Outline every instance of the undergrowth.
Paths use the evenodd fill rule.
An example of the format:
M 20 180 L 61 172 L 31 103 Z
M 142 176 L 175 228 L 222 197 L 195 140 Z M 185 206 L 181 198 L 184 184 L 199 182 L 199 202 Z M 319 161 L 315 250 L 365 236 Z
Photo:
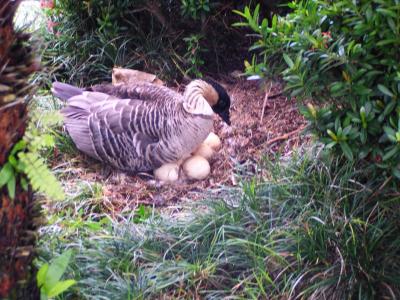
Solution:
M 191 299 L 199 297 L 209 299 L 273 299 L 292 298 L 323 299 L 372 299 L 381 298 L 394 299 L 400 296 L 400 274 L 399 270 L 400 238 L 398 234 L 400 227 L 399 195 L 391 181 L 375 179 L 373 168 L 367 167 L 360 169 L 342 159 L 326 158 L 323 153 L 318 153 L 319 159 L 314 152 L 311 159 L 296 157 L 286 166 L 264 162 L 270 173 L 269 178 L 254 178 L 241 184 L 240 188 L 227 188 L 223 197 L 231 201 L 216 200 L 199 203 L 199 209 L 207 205 L 207 213 L 194 213 L 191 218 L 175 219 L 152 212 L 138 224 L 134 221 L 135 213 L 124 218 L 118 223 L 101 214 L 91 216 L 90 222 L 99 224 L 96 228 L 81 225 L 81 234 L 53 234 L 59 231 L 59 225 L 51 224 L 44 228 L 41 241 L 41 260 L 48 260 L 52 253 L 72 249 L 76 252 L 70 267 L 68 277 L 79 281 L 66 295 L 66 299 L 80 298 L 87 299 L 139 299 L 158 298 L 167 296 L 178 299 Z
M 239 18 L 230 11 L 234 8 L 241 9 L 243 4 L 230 1 L 118 1 L 103 0 L 85 1 L 59 0 L 51 2 L 44 10 L 48 19 L 48 28 L 43 31 L 47 46 L 44 48 L 43 59 L 50 68 L 55 68 L 51 74 L 59 80 L 66 80 L 73 83 L 87 85 L 104 81 L 110 81 L 111 69 L 115 66 L 138 69 L 154 73 L 166 80 L 172 81 L 183 77 L 201 76 L 204 69 L 218 74 L 221 70 L 232 71 L 234 67 L 240 68 L 241 54 L 246 51 L 245 41 L 242 37 L 243 31 L 229 26 Z M 230 48 L 229 55 L 226 55 L 226 47 Z M 233 42 L 236 47 L 230 47 Z

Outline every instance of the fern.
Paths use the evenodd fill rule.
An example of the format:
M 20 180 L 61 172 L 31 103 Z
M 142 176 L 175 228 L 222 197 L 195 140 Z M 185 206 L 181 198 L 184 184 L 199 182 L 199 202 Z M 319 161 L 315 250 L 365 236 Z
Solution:
M 54 132 L 53 128 L 61 124 L 63 119 L 61 114 L 58 112 L 49 112 L 45 113 L 41 112 L 36 114 L 32 117 L 24 138 L 24 139 L 27 144 L 27 152 L 19 152 L 18 156 L 21 162 L 21 167 L 23 171 L 27 176 L 33 189 L 44 193 L 48 196 L 56 200 L 62 200 L 64 197 L 64 193 L 60 183 L 48 168 L 44 159 L 39 155 L 42 150 L 54 147 Z
M 32 117 L 22 140 L 17 143 L 12 150 L 8 158 L 8 162 L 3 167 L 0 171 L 0 188 L 6 184 L 10 198 L 14 198 L 15 192 L 16 178 L 18 174 L 25 174 L 26 176 L 20 176 L 20 181 L 22 188 L 27 189 L 28 185 L 26 178 L 27 177 L 33 189 L 44 193 L 48 196 L 56 200 L 62 200 L 64 197 L 64 193 L 60 183 L 48 168 L 45 161 L 41 156 L 42 150 L 54 147 L 54 132 L 53 128 L 62 122 L 62 116 L 58 113 L 53 112 L 42 114 L 36 114 Z
M 51 142 L 47 145 L 40 146 L 40 144 L 36 145 L 35 141 L 43 141 L 43 135 L 49 135 L 53 136 L 54 132 L 53 128 L 57 126 L 62 124 L 63 120 L 62 115 L 58 112 L 49 112 L 45 113 L 41 112 L 41 114 L 37 113 L 32 116 L 29 124 L 24 136 L 24 140 L 29 142 L 30 149 L 40 149 L 48 147 L 53 147 L 53 143 L 52 145 Z M 44 139 L 49 140 L 48 137 Z
M 34 190 L 39 191 L 44 193 L 50 197 L 56 200 L 62 200 L 64 197 L 64 193 L 60 183 L 48 168 L 43 158 L 41 158 L 37 152 L 20 152 L 18 156 L 22 165 L 22 169 L 27 176 L 31 185 Z

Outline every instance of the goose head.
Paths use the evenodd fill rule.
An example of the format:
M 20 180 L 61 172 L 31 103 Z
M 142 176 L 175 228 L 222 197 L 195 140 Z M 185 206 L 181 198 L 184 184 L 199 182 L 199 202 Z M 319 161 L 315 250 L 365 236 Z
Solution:
M 231 103 L 229 95 L 226 91 L 221 85 L 216 82 L 212 80 L 202 80 L 198 79 L 189 83 L 185 90 L 184 97 L 185 101 L 184 105 L 186 110 L 191 113 L 196 114 L 210 115 L 214 113 L 220 116 L 223 121 L 229 125 L 230 125 L 230 115 L 229 111 Z
M 218 83 L 209 79 L 204 81 L 210 86 L 204 90 L 209 92 L 204 96 L 207 101 L 210 105 L 212 109 L 216 114 L 220 116 L 223 121 L 231 126 L 229 108 L 230 110 L 231 101 L 229 96 L 225 89 Z

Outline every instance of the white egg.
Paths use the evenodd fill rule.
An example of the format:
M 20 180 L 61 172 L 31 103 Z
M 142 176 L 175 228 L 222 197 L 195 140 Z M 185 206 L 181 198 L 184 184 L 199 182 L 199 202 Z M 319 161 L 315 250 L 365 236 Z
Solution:
M 218 150 L 221 146 L 221 142 L 220 138 L 214 133 L 212 131 L 204 141 L 203 144 L 205 144 L 212 148 L 214 150 Z
M 208 161 L 203 157 L 201 156 L 195 155 L 186 160 L 183 165 L 183 170 L 187 176 L 191 179 L 201 180 L 206 178 L 210 173 L 210 165 Z
M 197 155 L 203 157 L 208 160 L 210 160 L 213 156 L 215 153 L 215 151 L 208 145 L 204 143 L 201 143 L 198 148 L 192 153 L 195 155 Z
M 155 178 L 160 181 L 167 182 L 173 182 L 179 179 L 179 165 L 175 163 L 166 163 L 159 168 L 155 170 L 154 171 Z

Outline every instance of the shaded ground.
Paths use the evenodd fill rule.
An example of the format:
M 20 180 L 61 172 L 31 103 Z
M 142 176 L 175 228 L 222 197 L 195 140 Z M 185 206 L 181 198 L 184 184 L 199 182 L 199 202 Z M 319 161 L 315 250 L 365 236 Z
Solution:
M 149 174 L 140 174 L 136 176 L 129 176 L 116 170 L 111 172 L 100 163 L 80 154 L 76 157 L 65 157 L 65 162 L 56 164 L 55 170 L 59 170 L 63 175 L 62 181 L 68 194 L 72 193 L 83 180 L 89 183 L 98 182 L 102 187 L 103 200 L 101 206 L 111 213 L 129 211 L 141 203 L 159 206 L 172 205 L 182 199 L 194 200 L 201 196 L 201 191 L 227 186 L 237 185 L 235 172 L 240 172 L 242 177 L 245 173 L 253 173 L 257 162 L 262 156 L 279 152 L 283 155 L 289 155 L 291 151 L 302 143 L 304 138 L 298 135 L 305 124 L 305 120 L 298 113 L 296 103 L 292 101 L 288 101 L 284 96 L 280 96 L 265 100 L 265 93 L 258 87 L 257 83 L 252 81 L 237 80 L 232 83 L 224 84 L 232 100 L 231 116 L 232 126 L 230 127 L 224 124 L 217 117 L 214 126 L 216 134 L 221 138 L 223 146 L 211 163 L 211 173 L 206 180 L 193 182 L 181 180 L 173 184 L 162 184 L 158 182 Z M 277 95 L 281 90 L 281 86 L 276 84 L 268 95 Z M 264 114 L 261 122 L 262 107 L 266 102 Z

